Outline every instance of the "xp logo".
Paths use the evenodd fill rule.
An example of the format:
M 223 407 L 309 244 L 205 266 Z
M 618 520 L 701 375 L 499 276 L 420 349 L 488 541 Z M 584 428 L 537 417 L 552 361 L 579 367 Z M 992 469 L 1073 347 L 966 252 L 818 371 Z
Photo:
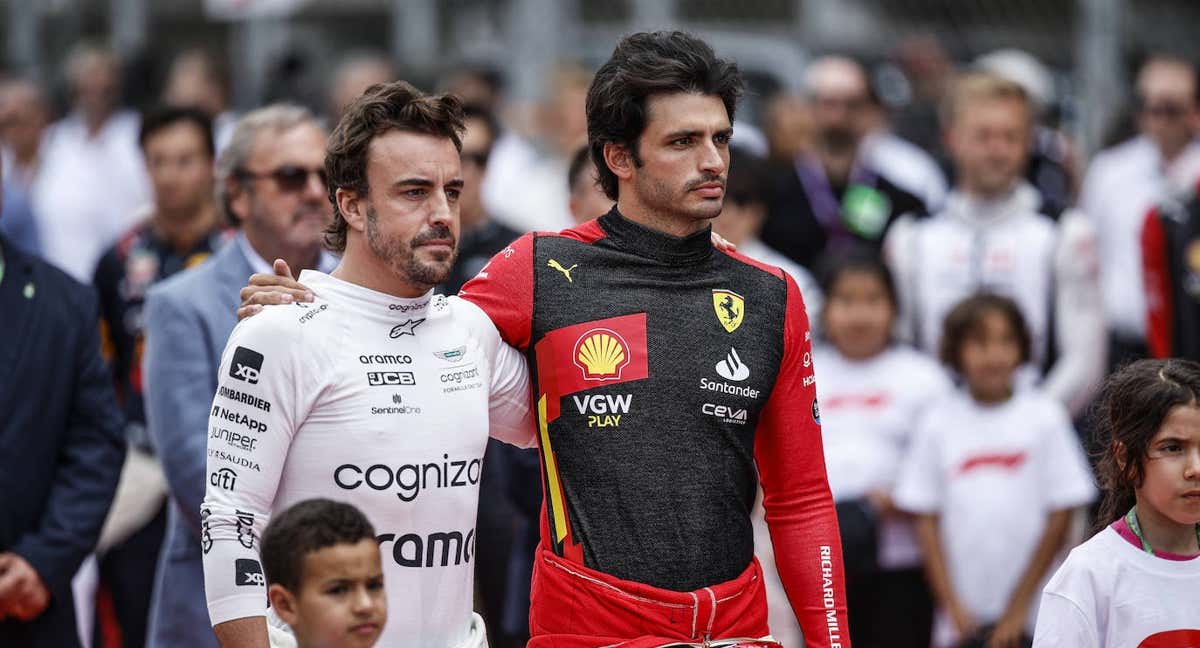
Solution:
M 627 342 L 618 333 L 610 329 L 599 328 L 585 332 L 576 343 L 573 356 L 575 364 L 582 370 L 585 380 L 603 381 L 620 379 L 622 370 L 630 361 Z
M 222 468 L 210 474 L 210 485 L 229 491 L 234 491 L 238 474 L 230 468 Z
M 264 574 L 261 565 L 258 561 L 251 559 L 236 559 L 235 564 L 235 582 L 237 586 L 266 586 Z
M 258 383 L 264 357 L 261 353 L 239 346 L 235 350 L 229 370 L 230 376 L 252 384 Z
M 748 378 L 750 373 L 749 368 L 741 361 L 736 349 L 732 348 L 726 358 L 716 364 L 716 371 L 722 377 L 728 380 L 739 382 Z
M 404 322 L 393 327 L 390 332 L 389 337 L 393 339 L 396 339 L 404 335 L 415 336 L 415 328 L 426 320 L 422 318 L 420 319 L 409 319 Z

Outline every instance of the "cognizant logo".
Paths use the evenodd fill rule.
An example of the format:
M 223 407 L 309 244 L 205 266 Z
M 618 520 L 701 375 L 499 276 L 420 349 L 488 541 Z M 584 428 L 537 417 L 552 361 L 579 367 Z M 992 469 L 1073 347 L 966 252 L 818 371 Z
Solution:
M 379 491 L 396 489 L 399 500 L 406 502 L 413 502 L 422 491 L 430 488 L 434 489 L 474 486 L 478 486 L 481 469 L 481 460 L 477 458 L 469 460 L 449 460 L 448 454 L 444 454 L 442 462 L 432 462 L 421 464 L 405 464 L 393 467 L 383 464 L 375 464 L 365 468 L 352 464 L 342 464 L 335 469 L 333 477 L 336 485 L 344 490 L 353 490 L 364 487 Z

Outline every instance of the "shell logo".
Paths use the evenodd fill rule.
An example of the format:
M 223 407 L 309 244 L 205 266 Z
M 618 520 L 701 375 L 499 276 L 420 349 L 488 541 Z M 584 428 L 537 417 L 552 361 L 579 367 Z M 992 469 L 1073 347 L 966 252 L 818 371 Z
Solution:
M 586 380 L 620 380 L 622 370 L 630 361 L 627 342 L 617 333 L 609 329 L 592 329 L 581 336 L 575 345 L 574 354 L 574 362 L 581 369 Z

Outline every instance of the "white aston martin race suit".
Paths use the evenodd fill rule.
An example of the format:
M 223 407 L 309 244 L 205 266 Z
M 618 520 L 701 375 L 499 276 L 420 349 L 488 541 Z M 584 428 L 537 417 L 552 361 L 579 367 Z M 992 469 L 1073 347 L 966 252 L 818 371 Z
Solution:
M 269 307 L 238 325 L 226 345 L 210 416 L 202 543 L 207 601 L 213 625 L 239 618 L 266 615 L 272 625 L 282 625 L 266 607 L 265 577 L 259 555 L 259 538 L 271 515 L 301 500 L 320 497 L 349 502 L 363 511 L 374 525 L 383 560 L 389 615 L 380 646 L 460 646 L 483 630 L 472 612 L 475 528 L 481 464 L 488 435 L 526 447 L 534 444 L 526 360 L 501 340 L 493 324 L 478 307 L 454 297 L 429 294 L 413 299 L 396 298 L 310 270 L 299 277 L 318 297 L 311 303 Z

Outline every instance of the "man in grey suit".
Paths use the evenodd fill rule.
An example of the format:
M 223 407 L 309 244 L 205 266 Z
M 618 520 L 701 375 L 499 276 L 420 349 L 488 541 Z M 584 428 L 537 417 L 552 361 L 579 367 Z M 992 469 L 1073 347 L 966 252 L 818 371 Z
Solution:
M 235 324 L 240 290 L 253 272 L 270 273 L 269 259 L 283 259 L 292 267 L 316 268 L 329 273 L 337 260 L 322 249 L 322 231 L 332 218 L 324 171 L 326 132 L 307 109 L 277 104 L 251 112 L 237 123 L 228 145 L 217 161 L 217 203 L 242 230 L 234 241 L 197 268 L 175 276 L 152 289 L 147 297 L 145 374 L 147 423 L 165 471 L 171 495 L 167 535 L 160 557 L 153 598 L 148 647 L 217 647 L 205 601 L 201 553 L 207 549 L 201 508 L 205 487 L 209 408 L 217 386 L 217 372 L 227 339 Z M 219 452 L 253 466 L 253 451 L 233 445 Z

